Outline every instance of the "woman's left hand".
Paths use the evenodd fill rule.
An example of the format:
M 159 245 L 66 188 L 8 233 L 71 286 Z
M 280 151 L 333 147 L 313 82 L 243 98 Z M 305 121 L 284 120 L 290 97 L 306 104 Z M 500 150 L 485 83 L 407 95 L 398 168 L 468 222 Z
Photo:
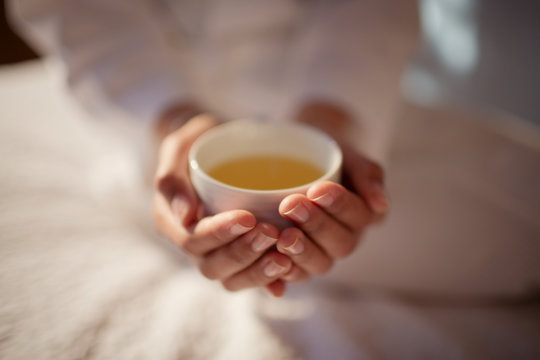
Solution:
M 306 195 L 296 194 L 286 197 L 281 203 L 279 209 L 280 214 L 296 226 L 283 230 L 276 245 L 279 252 L 289 256 L 295 265 L 282 279 L 288 282 L 297 282 L 307 279 L 311 275 L 326 273 L 336 260 L 349 256 L 356 248 L 363 232 L 368 226 L 381 220 L 388 210 L 388 201 L 384 191 L 384 175 L 381 166 L 365 157 L 340 138 L 339 130 L 347 127 L 346 123 L 351 121 L 345 112 L 335 107 L 317 103 L 305 107 L 299 114 L 299 121 L 317 126 L 337 139 L 343 151 L 343 181 L 346 186 L 327 181 L 318 182 L 309 188 Z

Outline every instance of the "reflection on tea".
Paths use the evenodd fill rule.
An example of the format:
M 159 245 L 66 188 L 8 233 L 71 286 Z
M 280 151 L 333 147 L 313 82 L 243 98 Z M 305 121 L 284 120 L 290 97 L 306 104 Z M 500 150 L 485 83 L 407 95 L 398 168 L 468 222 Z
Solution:
M 317 167 L 307 162 L 284 156 L 265 155 L 244 157 L 228 161 L 215 167 L 208 172 L 210 176 L 226 184 L 241 188 L 257 190 L 273 190 L 289 188 L 300 186 L 311 182 L 321 177 L 324 173 Z

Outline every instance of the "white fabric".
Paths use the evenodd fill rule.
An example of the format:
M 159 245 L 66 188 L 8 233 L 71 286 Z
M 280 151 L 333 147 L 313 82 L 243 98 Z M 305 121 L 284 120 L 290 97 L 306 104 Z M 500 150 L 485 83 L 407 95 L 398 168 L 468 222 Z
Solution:
M 149 219 L 145 187 L 135 182 L 122 148 L 99 134 L 38 62 L 1 69 L 0 79 L 0 297 L 0 358 L 5 359 L 323 359 L 539 359 L 539 304 L 505 305 L 504 298 L 539 282 L 538 184 L 540 153 L 461 115 L 414 109 L 405 116 L 398 138 L 392 164 L 390 191 L 395 209 L 377 237 L 367 237 L 354 256 L 327 278 L 292 288 L 286 299 L 274 300 L 254 290 L 232 294 L 199 275 L 179 252 L 154 235 Z
M 193 98 L 205 107 L 227 119 L 254 117 L 277 121 L 290 119 L 303 101 L 323 98 L 342 104 L 361 122 L 362 131 L 351 136 L 371 156 L 380 160 L 386 155 L 393 122 L 394 106 L 398 97 L 398 82 L 402 67 L 412 48 L 416 33 L 414 29 L 414 1 L 367 1 L 227 0 L 116 0 L 19 0 L 9 3 L 15 24 L 32 43 L 64 65 L 66 82 L 81 101 L 100 118 L 111 119 L 125 116 L 151 122 L 173 101 Z M 384 67 L 384 72 L 375 71 Z

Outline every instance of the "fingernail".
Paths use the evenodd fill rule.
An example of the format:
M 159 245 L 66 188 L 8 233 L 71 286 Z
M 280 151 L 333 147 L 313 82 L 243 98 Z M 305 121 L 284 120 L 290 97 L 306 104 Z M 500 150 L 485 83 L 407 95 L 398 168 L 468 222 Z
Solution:
M 283 267 L 278 264 L 274 262 L 270 262 L 269 264 L 265 266 L 264 270 L 264 274 L 268 277 L 273 277 L 282 273 L 286 271 L 288 269 L 285 267 Z
M 189 211 L 189 202 L 187 198 L 183 195 L 178 194 L 174 196 L 171 202 L 171 207 L 173 211 L 174 214 L 180 216 L 178 217 L 183 218 L 185 214 Z
M 306 221 L 309 217 L 309 213 L 305 206 L 305 205 L 300 202 L 294 207 L 294 208 L 284 213 L 284 215 L 288 215 L 287 216 L 292 218 L 292 219 L 302 223 Z
M 296 238 L 294 242 L 294 243 L 287 247 L 285 247 L 285 251 L 286 250 L 292 254 L 294 255 L 298 255 L 302 253 L 304 250 L 304 245 L 300 239 L 298 238 Z
M 245 233 L 252 229 L 252 227 L 247 227 L 242 225 L 238 223 L 236 223 L 229 230 L 232 235 L 237 236 Z
M 272 245 L 278 240 L 262 233 L 259 233 L 255 238 L 251 246 L 253 251 L 256 252 L 260 252 L 266 249 Z
M 387 212 L 389 205 L 387 197 L 382 187 L 379 183 L 374 183 L 372 187 L 371 195 L 370 200 L 370 204 L 374 211 L 381 214 Z
M 328 192 L 324 194 L 312 200 L 319 205 L 322 205 L 323 207 L 327 207 L 331 205 L 334 201 L 334 200 L 333 196 L 329 193 Z

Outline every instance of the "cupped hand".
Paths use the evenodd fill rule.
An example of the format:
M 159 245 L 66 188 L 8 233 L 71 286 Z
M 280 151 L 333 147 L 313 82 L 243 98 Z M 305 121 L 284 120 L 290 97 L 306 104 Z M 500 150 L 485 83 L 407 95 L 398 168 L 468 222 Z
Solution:
M 279 209 L 281 215 L 295 224 L 295 227 L 285 229 L 277 243 L 277 250 L 289 256 L 297 267 L 309 275 L 320 274 L 327 272 L 336 260 L 350 255 L 355 249 L 362 233 L 367 226 L 382 219 L 388 208 L 388 202 L 383 190 L 384 179 L 381 167 L 363 156 L 350 147 L 342 144 L 343 156 L 344 183 L 348 183 L 349 188 L 339 184 L 327 181 L 318 182 L 309 188 L 306 195 L 296 194 L 286 197 L 281 203 Z M 298 272 L 287 274 L 281 278 L 287 281 L 298 281 L 297 274 L 304 278 L 305 274 Z
M 153 209 L 154 218 L 158 231 L 191 256 L 203 275 L 210 279 L 219 280 L 226 289 L 233 291 L 255 287 L 265 287 L 276 296 L 281 296 L 285 290 L 285 283 L 279 278 L 285 274 L 292 273 L 301 279 L 303 271 L 294 265 L 289 257 L 273 249 L 280 235 L 276 227 L 270 224 L 258 223 L 252 214 L 244 210 L 234 210 L 204 217 L 204 209 L 197 196 L 189 178 L 188 152 L 195 140 L 203 133 L 217 124 L 216 120 L 208 115 L 199 115 L 188 121 L 184 126 L 165 137 L 160 146 L 158 165 L 155 177 L 155 190 Z

